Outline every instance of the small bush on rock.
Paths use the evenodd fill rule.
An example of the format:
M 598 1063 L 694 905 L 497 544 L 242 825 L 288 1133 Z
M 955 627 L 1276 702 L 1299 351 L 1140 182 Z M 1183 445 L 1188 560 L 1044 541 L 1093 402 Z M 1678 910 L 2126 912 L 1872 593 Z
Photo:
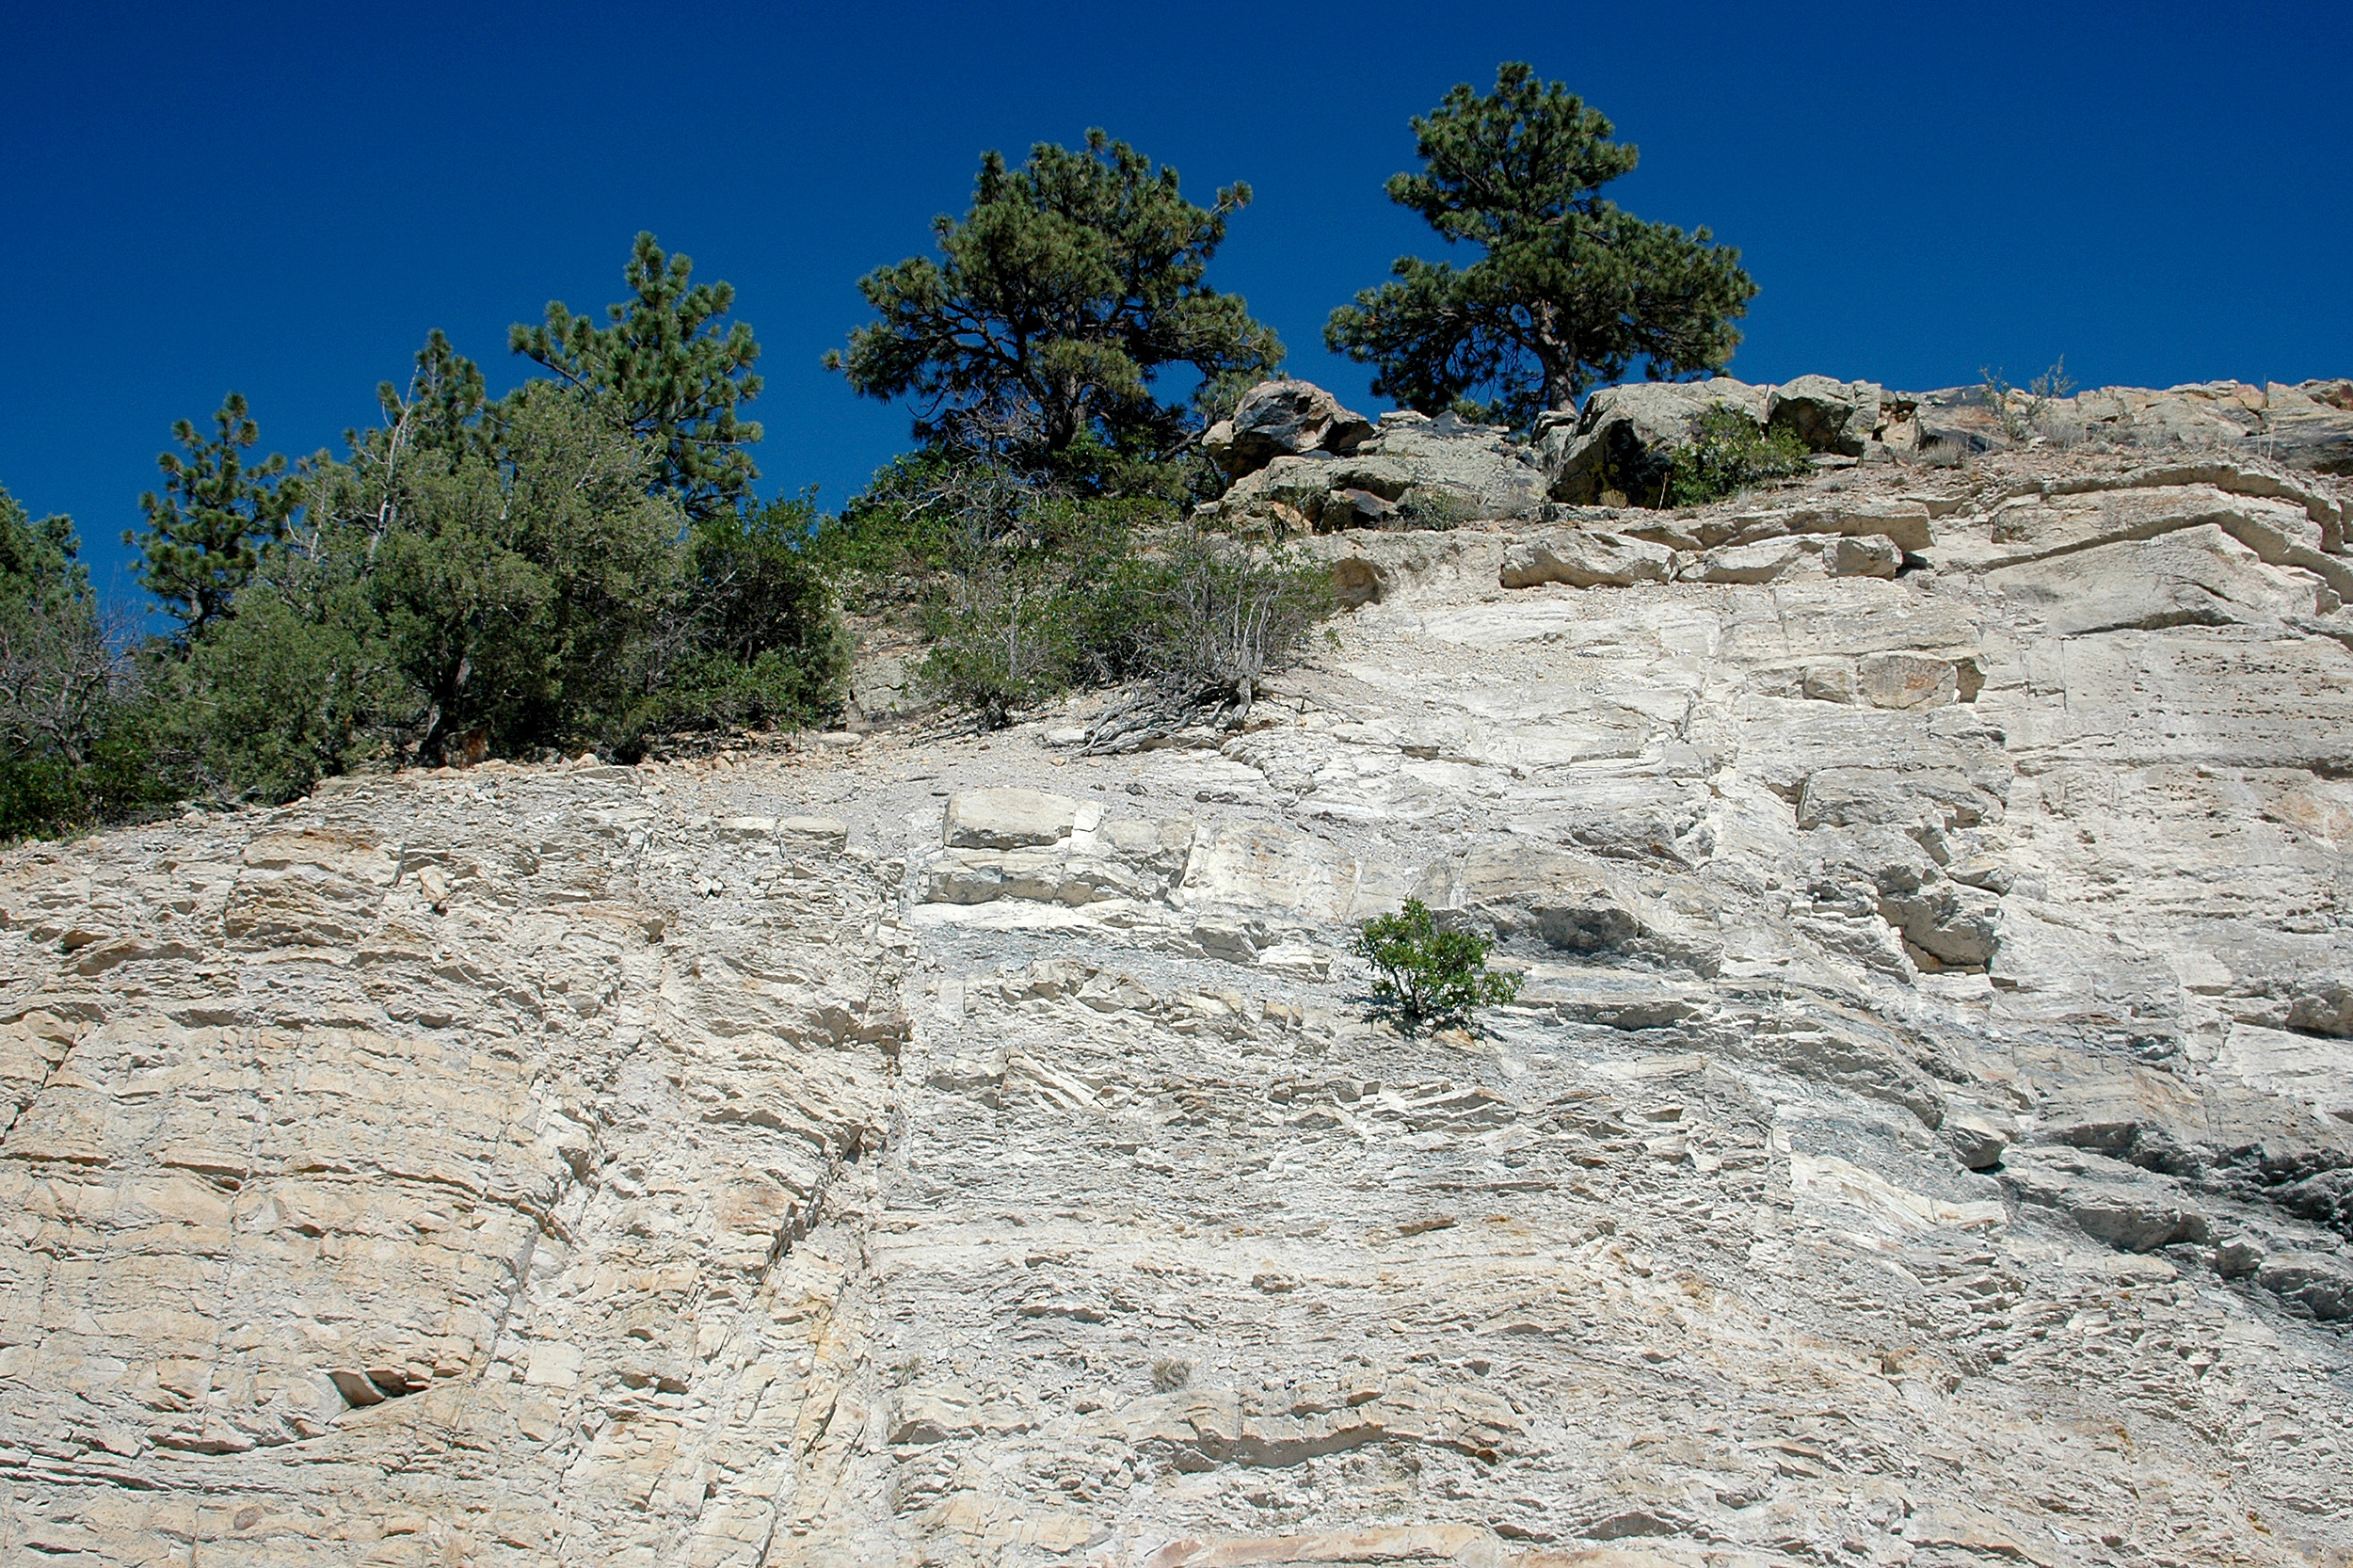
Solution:
M 2073 395 L 2076 383 L 2065 371 L 2063 354 L 2050 368 L 2028 381 L 2023 408 L 2016 400 L 2017 392 L 1997 369 L 1981 368 L 1980 394 L 2005 440 L 2020 445 L 2037 435 L 2048 437 L 2064 433 L 2051 428 L 2054 404 Z
M 1290 663 L 1315 623 L 1333 610 L 1328 571 L 1280 552 L 1266 553 L 1196 535 L 1147 568 L 1140 597 L 1156 612 L 1144 631 L 1141 658 L 1145 670 L 1175 696 L 1226 699 L 1246 715 L 1261 677 Z
M 1704 505 L 1760 482 L 1792 477 L 1807 472 L 1810 455 L 1801 437 L 1786 427 L 1765 429 L 1737 408 L 1720 404 L 1701 415 L 1694 425 L 1690 443 L 1672 451 L 1665 500 L 1671 505 Z
M 1419 899 L 1408 899 L 1399 913 L 1371 918 L 1361 924 L 1350 950 L 1375 967 L 1375 1000 L 1409 1037 L 1427 1024 L 1467 1023 L 1478 1007 L 1506 1003 L 1517 998 L 1521 976 L 1490 971 L 1486 966 L 1493 940 L 1473 934 L 1440 930 L 1433 913 Z
M 1398 504 L 1394 525 L 1404 529 L 1449 532 L 1473 520 L 1478 512 L 1478 503 L 1471 497 L 1458 490 L 1433 486 L 1411 488 Z

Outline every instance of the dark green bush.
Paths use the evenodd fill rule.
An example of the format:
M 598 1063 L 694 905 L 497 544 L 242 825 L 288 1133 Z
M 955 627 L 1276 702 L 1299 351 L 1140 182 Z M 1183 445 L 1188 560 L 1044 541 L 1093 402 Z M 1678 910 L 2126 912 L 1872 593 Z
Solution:
M 754 509 L 713 508 L 690 524 L 667 479 L 659 441 L 631 431 L 611 397 L 536 381 L 495 404 L 483 399 L 479 375 L 435 341 L 405 394 L 384 390 L 385 424 L 351 438 L 348 456 L 302 464 L 299 520 L 260 549 L 250 579 L 192 636 L 150 649 L 154 744 L 187 789 L 234 799 L 282 801 L 337 772 L 495 755 L 527 758 L 585 744 L 631 757 L 669 732 L 753 724 L 814 722 L 839 706 L 846 685 L 847 638 L 808 548 L 815 515 L 805 497 Z
M 696 524 L 690 537 L 682 613 L 675 618 L 670 636 L 684 651 L 660 675 L 652 712 L 657 728 L 704 729 L 770 723 L 804 727 L 840 708 L 846 687 L 852 646 L 814 555 L 819 519 L 809 496 L 776 501 L 755 512 L 722 512 Z
M 1767 430 L 1739 409 L 1721 404 L 1707 409 L 1695 423 L 1689 443 L 1673 449 L 1669 456 L 1666 504 L 1673 505 L 1703 505 L 1757 483 L 1798 476 L 1809 471 L 1811 454 L 1795 432 L 1785 427 Z
M 348 594 L 333 600 L 347 614 L 337 616 L 296 604 L 280 588 L 261 584 L 237 595 L 234 616 L 219 621 L 191 648 L 185 661 L 159 661 L 150 677 L 158 697 L 152 744 L 189 792 L 232 799 L 275 802 L 298 797 L 319 781 L 391 750 L 389 731 L 414 727 L 425 714 L 422 698 L 405 695 L 375 618 Z
M 192 794 L 280 802 L 335 773 L 595 744 L 627 757 L 670 731 L 751 724 L 812 724 L 838 708 L 845 693 L 849 643 L 817 550 L 816 514 L 806 498 L 757 506 L 748 448 L 761 434 L 738 409 L 760 390 L 751 329 L 726 319 L 733 296 L 726 284 L 693 284 L 689 263 L 639 235 L 627 274 L 634 298 L 608 311 L 609 328 L 552 304 L 544 328 L 515 329 L 512 345 L 553 373 L 493 402 L 478 368 L 431 333 L 406 388 L 379 387 L 383 423 L 298 464 L 254 453 L 262 432 L 234 392 L 203 433 L 182 421 L 157 492 L 143 499 L 139 578 L 179 627 L 132 652 L 128 633 L 103 630 L 66 519 L 33 522 L 0 491 L 0 838 L 98 825 Z
M 1361 924 L 1350 950 L 1375 967 L 1374 999 L 1409 1038 L 1424 1026 L 1454 1022 L 1469 1023 L 1477 1008 L 1511 1002 L 1518 994 L 1520 976 L 1488 971 L 1487 959 L 1494 944 L 1490 939 L 1466 932 L 1440 930 L 1433 913 L 1419 899 L 1408 898 L 1400 913 L 1371 918 Z

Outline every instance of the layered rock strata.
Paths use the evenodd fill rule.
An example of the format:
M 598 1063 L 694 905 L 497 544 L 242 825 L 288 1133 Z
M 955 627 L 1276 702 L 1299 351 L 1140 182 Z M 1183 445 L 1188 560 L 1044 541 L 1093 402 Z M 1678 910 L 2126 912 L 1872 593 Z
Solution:
M 687 767 L 502 769 L 351 780 L 285 810 L 193 817 L 0 859 L 1 1558 L 53 1563 L 1236 1564 L 2345 1563 L 2353 1542 L 2353 971 L 2343 955 L 2353 845 L 2353 647 L 2342 482 L 2233 457 L 2153 467 L 2078 451 L 1995 456 L 1964 472 L 1865 465 L 1712 508 L 1317 538 L 1348 600 L 1337 646 L 1275 684 L 1249 724 L 1122 759 L 1077 755 L 1080 708 L 988 738 L 916 728 Z M 1369 1017 L 1347 931 L 1412 894 L 1497 940 L 1524 988 L 1477 1033 L 1406 1039 Z

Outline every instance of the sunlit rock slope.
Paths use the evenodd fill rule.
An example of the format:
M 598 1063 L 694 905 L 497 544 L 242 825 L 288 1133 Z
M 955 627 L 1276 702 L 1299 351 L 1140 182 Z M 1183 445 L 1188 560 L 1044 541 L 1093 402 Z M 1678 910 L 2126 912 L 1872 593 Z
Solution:
M 1073 745 L 1083 707 L 984 739 L 924 726 L 689 766 L 501 768 L 344 781 L 285 810 L 200 816 L 0 857 L 0 1560 L 56 1564 L 1209 1564 L 2344 1563 L 2353 1544 L 2353 619 L 2343 481 L 2224 457 L 2021 453 L 1943 470 L 1867 465 L 1692 515 L 1557 507 L 1544 521 L 1318 537 L 1352 610 L 1237 731 L 1110 758 Z M 1481 1031 L 1407 1041 L 1367 1016 L 1348 927 L 1412 894 L 1494 936 L 1526 985 Z

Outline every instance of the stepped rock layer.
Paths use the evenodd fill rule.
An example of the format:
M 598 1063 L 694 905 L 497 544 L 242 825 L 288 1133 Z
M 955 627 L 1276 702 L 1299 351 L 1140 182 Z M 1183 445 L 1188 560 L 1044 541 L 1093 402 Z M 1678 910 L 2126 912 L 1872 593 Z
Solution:
M 1316 539 L 1351 603 L 1336 646 L 1277 684 L 1241 728 L 1118 758 L 1080 755 L 1070 714 L 984 739 L 914 730 L 692 766 L 506 768 L 346 780 L 286 809 L 189 818 L 0 857 L 0 1560 L 58 1564 L 1229 1564 L 2339 1563 L 2353 1541 L 2353 963 L 2345 956 L 2353 828 L 2353 636 L 2343 482 L 2235 464 L 2023 453 L 1961 472 L 1865 468 L 1709 510 Z M 1368 1019 L 1347 925 L 1413 894 L 1497 939 L 1525 987 L 1481 1032 L 1408 1040 Z

